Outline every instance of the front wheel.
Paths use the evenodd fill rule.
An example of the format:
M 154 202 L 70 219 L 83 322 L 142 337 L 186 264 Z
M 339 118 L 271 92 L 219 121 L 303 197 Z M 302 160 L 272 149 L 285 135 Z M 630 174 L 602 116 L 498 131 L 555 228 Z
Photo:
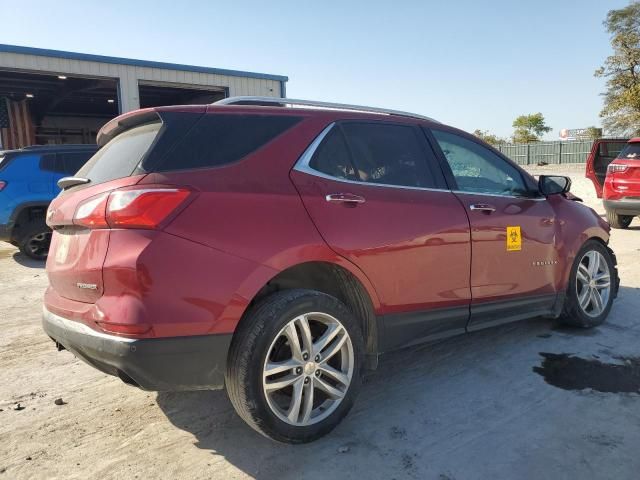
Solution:
M 624 229 L 628 228 L 631 223 L 633 219 L 633 216 L 625 215 L 619 215 L 612 211 L 606 211 L 607 220 L 612 228 L 620 229 Z
M 595 240 L 588 240 L 577 254 L 572 268 L 563 312 L 559 320 L 566 324 L 587 328 L 593 327 L 602 324 L 608 315 L 617 291 L 618 280 L 616 267 L 612 253 L 606 246 Z
M 258 304 L 237 328 L 229 354 L 225 382 L 231 402 L 239 415 L 254 429 L 273 440 L 289 443 L 302 443 L 312 441 L 330 432 L 350 410 L 360 387 L 360 375 L 364 351 L 362 335 L 358 323 L 345 305 L 332 296 L 309 290 L 290 290 L 271 295 Z

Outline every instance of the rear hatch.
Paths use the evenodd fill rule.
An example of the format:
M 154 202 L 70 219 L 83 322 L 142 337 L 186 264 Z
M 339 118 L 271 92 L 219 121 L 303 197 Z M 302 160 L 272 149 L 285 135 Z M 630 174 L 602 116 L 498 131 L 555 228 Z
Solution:
M 615 196 L 640 200 L 640 141 L 631 141 L 626 146 L 619 154 L 615 160 L 608 166 L 607 173 L 607 195 L 609 187 L 615 192 Z
M 157 208 L 165 206 L 157 193 L 174 195 L 174 190 L 165 186 L 145 185 L 144 190 L 134 188 L 147 174 L 142 164 L 153 157 L 167 151 L 177 138 L 197 120 L 205 107 L 193 107 L 187 112 L 178 113 L 168 108 L 166 112 L 147 109 L 118 117 L 104 126 L 98 137 L 99 151 L 74 175 L 78 180 L 62 179 L 69 185 L 52 201 L 47 214 L 47 223 L 54 231 L 47 263 L 47 270 L 51 288 L 60 296 L 75 301 L 93 303 L 103 295 L 102 269 L 107 253 L 112 228 L 154 228 L 153 222 L 158 216 Z M 167 125 L 175 120 L 175 115 L 181 115 L 182 119 L 178 128 L 168 129 Z M 146 208 L 144 214 L 151 213 L 142 219 L 140 208 Z M 175 201 L 184 199 L 184 192 L 179 194 Z

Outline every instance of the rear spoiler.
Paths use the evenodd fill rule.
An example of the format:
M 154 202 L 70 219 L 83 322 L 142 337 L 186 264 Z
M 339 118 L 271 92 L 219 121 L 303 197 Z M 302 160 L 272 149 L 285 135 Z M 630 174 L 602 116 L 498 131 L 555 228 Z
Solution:
M 115 118 L 106 123 L 100 130 L 97 135 L 97 143 L 99 147 L 103 146 L 120 133 L 136 126 L 157 121 L 161 121 L 160 116 L 154 108 L 147 108 L 126 113 Z
M 203 113 L 207 110 L 205 105 L 178 105 L 176 106 L 169 106 L 145 108 L 125 113 L 107 122 L 100 130 L 97 135 L 97 143 L 99 147 L 103 146 L 120 133 L 137 126 L 144 124 L 162 121 L 161 112 L 188 112 Z

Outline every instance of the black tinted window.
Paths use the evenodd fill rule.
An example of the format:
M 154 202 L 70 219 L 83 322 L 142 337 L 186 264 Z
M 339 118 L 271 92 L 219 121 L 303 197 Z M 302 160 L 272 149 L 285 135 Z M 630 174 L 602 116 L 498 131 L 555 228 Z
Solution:
M 505 195 L 525 195 L 529 194 L 521 174 L 515 167 L 489 149 L 475 142 L 456 134 L 437 130 L 432 131 L 450 167 L 457 184 L 458 190 L 466 192 L 487 193 Z
M 416 127 L 411 126 L 373 123 L 357 123 L 345 122 L 342 126 L 352 158 L 353 164 L 360 181 L 366 182 L 401 186 L 420 187 L 434 187 L 434 182 L 432 176 L 428 172 L 425 142 L 422 132 Z
M 315 152 L 309 164 L 310 167 L 318 171 L 337 178 L 353 180 L 359 180 L 355 172 L 343 135 L 339 128 L 333 127 L 325 137 Z
M 299 121 L 298 117 L 267 115 L 231 115 L 209 114 L 203 116 L 189 132 L 159 164 L 154 170 L 165 171 L 219 166 L 237 161 L 255 151 Z
M 76 173 L 87 161 L 91 157 L 94 152 L 71 152 L 67 153 L 61 153 L 57 154 L 57 167 L 61 169 L 60 171 L 65 174 L 72 175 Z
M 105 145 L 77 172 L 77 176 L 90 179 L 93 184 L 100 183 L 131 175 L 151 146 L 156 138 L 162 126 L 160 122 L 143 125 L 133 128 L 122 133 L 111 140 Z
M 56 158 L 56 154 L 46 154 L 41 157 L 39 165 L 40 169 L 46 171 L 53 172 L 57 172 L 59 167 Z

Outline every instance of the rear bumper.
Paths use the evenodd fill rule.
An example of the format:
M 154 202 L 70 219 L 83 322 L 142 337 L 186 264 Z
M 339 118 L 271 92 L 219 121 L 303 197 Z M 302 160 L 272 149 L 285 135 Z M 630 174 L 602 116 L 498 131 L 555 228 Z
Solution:
M 82 323 L 66 319 L 50 312 L 44 307 L 42 320 L 44 330 L 58 345 L 65 348 L 87 363 L 105 373 L 119 377 L 124 381 L 145 390 L 166 391 L 217 389 L 224 387 L 224 375 L 228 350 L 231 342 L 232 334 L 208 335 L 147 339 L 131 339 L 103 333 L 94 330 Z
M 640 215 L 640 200 L 634 199 L 622 199 L 620 200 L 603 200 L 603 204 L 606 210 L 614 213 L 620 215 L 628 215 L 633 216 Z

